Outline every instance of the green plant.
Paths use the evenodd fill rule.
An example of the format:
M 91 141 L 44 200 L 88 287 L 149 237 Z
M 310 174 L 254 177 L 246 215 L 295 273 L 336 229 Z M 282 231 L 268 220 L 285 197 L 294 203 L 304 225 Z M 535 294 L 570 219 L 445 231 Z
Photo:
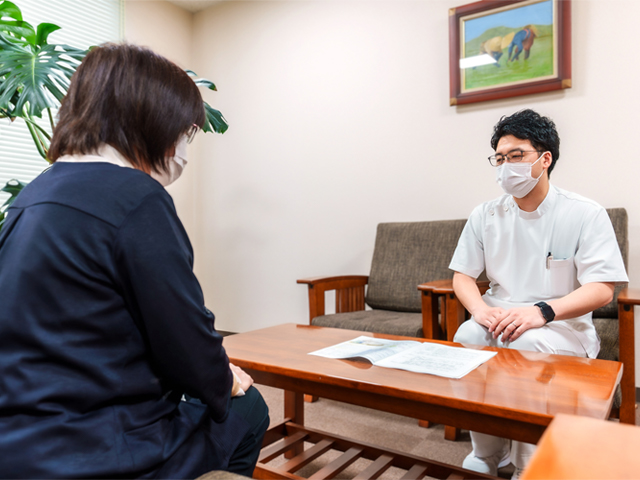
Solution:
M 68 90 L 70 79 L 87 52 L 69 45 L 48 43 L 49 34 L 61 28 L 53 23 L 41 23 L 35 28 L 23 20 L 21 10 L 12 2 L 6 0 L 0 3 L 0 118 L 9 118 L 12 122 L 17 118 L 24 120 L 40 156 L 46 161 L 51 138 L 51 132 L 55 127 L 55 117 L 53 111 L 58 108 L 62 99 Z M 206 120 L 202 131 L 207 132 L 224 133 L 229 126 L 221 113 L 204 101 Z M 17 180 L 10 180 L 0 191 L 9 193 L 10 197 L 0 208 L 0 229 L 4 223 L 6 211 L 21 190 L 26 184 Z M 216 87 L 210 80 L 199 78 L 192 70 L 186 70 L 195 84 L 216 91 Z

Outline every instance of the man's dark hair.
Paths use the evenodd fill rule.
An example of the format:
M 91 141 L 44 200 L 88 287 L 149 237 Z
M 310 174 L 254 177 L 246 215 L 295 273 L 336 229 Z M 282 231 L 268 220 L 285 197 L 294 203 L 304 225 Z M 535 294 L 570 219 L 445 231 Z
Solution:
M 505 136 L 512 135 L 521 140 L 529 140 L 533 147 L 540 152 L 549 151 L 552 156 L 552 161 L 547 173 L 550 175 L 559 157 L 560 153 L 559 149 L 560 141 L 554 122 L 550 118 L 541 116 L 536 112 L 530 109 L 526 109 L 517 112 L 509 116 L 503 116 L 494 128 L 491 140 L 491 147 L 495 150 L 500 139 Z
M 148 173 L 152 171 L 161 172 L 167 169 L 165 157 L 183 134 L 187 133 L 194 124 L 201 127 L 206 119 L 201 95 L 197 87 L 187 73 L 170 61 L 146 48 L 124 44 L 105 44 L 90 50 L 72 77 L 68 92 L 62 101 L 59 113 L 59 121 L 55 129 L 48 154 L 50 160 L 54 161 L 63 155 L 86 154 L 95 153 L 102 143 L 113 147 L 136 167 Z

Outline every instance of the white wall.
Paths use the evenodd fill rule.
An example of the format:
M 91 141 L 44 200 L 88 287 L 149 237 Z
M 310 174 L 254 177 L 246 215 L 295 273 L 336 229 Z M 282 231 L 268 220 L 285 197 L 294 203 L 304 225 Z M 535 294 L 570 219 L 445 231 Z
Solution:
M 220 92 L 207 92 L 207 99 L 224 113 L 232 126 L 225 135 L 201 137 L 192 169 L 197 213 L 190 231 L 196 251 L 196 269 L 209 306 L 216 314 L 219 330 L 244 331 L 285 322 L 306 322 L 308 313 L 306 288 L 295 283 L 298 278 L 329 274 L 368 273 L 377 223 L 388 221 L 415 221 L 466 217 L 476 204 L 501 194 L 488 163 L 490 131 L 500 116 L 528 106 L 555 119 L 562 139 L 561 157 L 551 178 L 555 184 L 594 199 L 607 207 L 624 206 L 629 212 L 631 245 L 630 274 L 632 285 L 640 285 L 640 204 L 636 201 L 640 162 L 635 161 L 640 110 L 634 54 L 619 37 L 633 31 L 640 9 L 637 0 L 581 0 L 573 2 L 573 89 L 563 91 L 458 107 L 448 106 L 448 9 L 466 2 L 455 0 L 305 1 L 236 1 L 219 4 L 192 16 L 192 65 L 201 74 L 214 80 Z

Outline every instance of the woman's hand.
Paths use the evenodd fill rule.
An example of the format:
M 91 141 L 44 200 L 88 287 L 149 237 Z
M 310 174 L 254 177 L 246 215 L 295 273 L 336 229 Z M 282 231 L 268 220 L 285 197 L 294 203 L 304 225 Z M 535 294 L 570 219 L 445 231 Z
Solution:
M 249 375 L 240 368 L 230 363 L 230 367 L 232 372 L 235 376 L 239 383 L 239 387 L 245 392 L 251 387 L 254 382 L 251 376 Z M 232 392 L 232 396 L 236 396 Z M 235 381 L 234 384 L 235 387 Z

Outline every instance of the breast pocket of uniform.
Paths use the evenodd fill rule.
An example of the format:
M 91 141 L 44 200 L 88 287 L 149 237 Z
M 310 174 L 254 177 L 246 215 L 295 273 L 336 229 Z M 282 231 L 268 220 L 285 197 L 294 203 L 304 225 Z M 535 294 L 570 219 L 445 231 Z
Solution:
M 547 273 L 548 273 L 548 293 L 550 297 L 558 298 L 567 295 L 577 288 L 576 269 L 572 258 L 568 259 L 555 259 L 549 261 Z

